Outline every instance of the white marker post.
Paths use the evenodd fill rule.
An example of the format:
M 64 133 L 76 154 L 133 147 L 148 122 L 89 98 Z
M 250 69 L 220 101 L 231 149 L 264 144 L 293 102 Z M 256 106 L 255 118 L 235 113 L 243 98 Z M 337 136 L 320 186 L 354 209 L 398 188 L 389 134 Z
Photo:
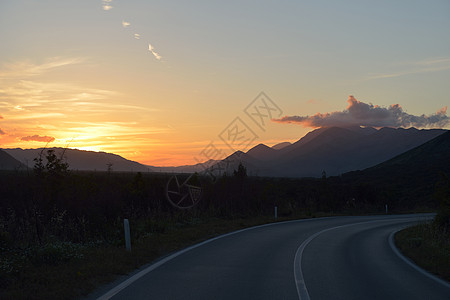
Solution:
M 277 218 L 277 206 L 275 206 L 274 209 L 274 214 L 276 220 Z
M 127 251 L 131 251 L 131 245 L 130 232 L 130 228 L 128 219 L 124 219 L 124 225 L 125 239 L 126 249 Z
M 389 205 L 385 204 L 385 213 L 388 214 L 388 206 Z

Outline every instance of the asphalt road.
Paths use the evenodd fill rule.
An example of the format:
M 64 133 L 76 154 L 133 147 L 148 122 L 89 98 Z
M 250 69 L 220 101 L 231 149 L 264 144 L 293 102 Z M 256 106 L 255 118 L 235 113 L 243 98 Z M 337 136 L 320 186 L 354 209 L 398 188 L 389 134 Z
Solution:
M 412 266 L 397 255 L 389 243 L 391 233 L 407 225 L 425 220 L 430 215 L 340 217 L 302 220 L 257 227 L 223 236 L 174 254 L 157 262 L 108 290 L 96 291 L 100 299 L 290 299 L 450 299 L 450 284 L 440 283 Z

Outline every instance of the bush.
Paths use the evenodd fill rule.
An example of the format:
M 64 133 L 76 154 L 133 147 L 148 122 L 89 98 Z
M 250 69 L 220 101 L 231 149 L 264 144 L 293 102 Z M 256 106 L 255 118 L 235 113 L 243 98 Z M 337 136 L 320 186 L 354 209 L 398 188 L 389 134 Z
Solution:
M 439 209 L 435 218 L 435 225 L 442 228 L 450 229 L 450 180 L 446 174 L 441 174 L 441 180 L 437 183 L 436 188 L 435 197 L 440 203 Z
M 69 242 L 56 242 L 52 243 L 48 243 L 42 246 L 37 248 L 33 251 L 32 260 L 34 264 L 39 264 L 56 265 L 74 259 L 78 259 L 83 258 L 82 250 L 85 248 L 82 245 Z

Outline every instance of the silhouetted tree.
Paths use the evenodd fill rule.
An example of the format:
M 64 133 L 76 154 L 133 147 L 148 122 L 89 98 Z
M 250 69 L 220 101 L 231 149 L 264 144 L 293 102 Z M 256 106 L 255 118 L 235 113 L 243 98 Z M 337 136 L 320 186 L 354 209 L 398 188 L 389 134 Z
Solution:
M 59 174 L 67 172 L 69 167 L 68 163 L 63 161 L 63 154 L 58 158 L 53 149 L 49 149 L 45 157 L 46 161 L 45 166 L 42 157 L 43 153 L 43 149 L 38 157 L 34 158 L 35 165 L 34 166 L 34 170 L 37 175 L 41 175 L 43 173 L 47 173 L 53 175 Z
M 107 168 L 107 172 L 110 173 L 113 171 L 113 167 L 112 169 L 113 164 L 112 163 L 108 163 L 106 164 Z
M 240 178 L 242 179 L 246 177 L 247 177 L 247 170 L 245 166 L 240 162 L 238 166 L 238 169 L 233 171 L 235 172 L 233 174 L 236 178 Z

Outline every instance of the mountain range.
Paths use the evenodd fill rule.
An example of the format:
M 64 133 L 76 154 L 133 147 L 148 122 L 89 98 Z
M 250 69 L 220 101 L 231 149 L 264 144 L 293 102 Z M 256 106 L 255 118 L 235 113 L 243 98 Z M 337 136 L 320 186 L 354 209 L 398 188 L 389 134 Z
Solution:
M 360 127 L 324 127 L 312 131 L 294 143 L 285 142 L 270 147 L 261 143 L 246 152 L 237 151 L 221 161 L 209 161 L 207 165 L 216 168 L 220 165 L 230 173 L 241 163 L 247 168 L 248 174 L 257 176 L 280 177 L 321 177 L 324 170 L 328 176 L 339 175 L 350 171 L 361 170 L 374 166 L 425 143 L 448 131 L 443 129 L 425 129 L 419 130 L 415 128 L 404 129 Z M 201 172 L 205 167 L 201 164 L 173 167 L 157 167 L 144 165 L 111 153 L 87 151 L 74 149 L 50 148 L 55 150 L 57 155 L 64 154 L 70 168 L 76 170 L 91 170 L 106 171 L 109 165 L 115 171 L 166 172 Z M 17 148 L 0 150 L 0 169 L 13 169 L 30 167 L 34 165 L 33 159 L 37 157 L 43 149 L 23 149 Z
M 24 168 L 23 164 L 19 163 L 21 162 L 17 160 L 13 157 L 4 151 L 0 149 L 0 170 L 15 170 Z
M 434 207 L 439 204 L 433 196 L 436 191 L 436 185 L 450 175 L 450 130 L 419 146 L 382 163 L 361 171 L 354 171 L 343 174 L 341 177 L 334 177 L 333 179 L 348 186 L 354 186 L 358 187 L 370 185 L 372 188 L 385 194 L 385 197 L 388 202 L 396 202 L 397 207 L 414 207 L 414 202 L 425 207 Z
M 89 170 L 94 171 L 107 171 L 109 166 L 113 171 L 128 172 L 147 172 L 152 170 L 147 166 L 134 161 L 128 160 L 118 155 L 112 153 L 88 151 L 75 149 L 53 148 L 24 149 L 18 148 L 13 149 L 3 149 L 3 152 L 14 158 L 24 168 L 33 168 L 34 164 L 33 159 L 37 157 L 41 154 L 45 157 L 47 150 L 54 150 L 56 155 L 59 156 L 63 155 L 71 170 L 76 170 L 85 171 Z M 2 164 L 0 160 L 0 169 Z
M 246 167 L 249 174 L 260 176 L 289 177 L 320 177 L 324 170 L 328 176 L 339 175 L 351 171 L 365 169 L 383 162 L 420 145 L 448 131 L 441 129 L 419 130 L 415 128 L 403 129 L 384 128 L 378 129 L 367 127 L 352 127 L 348 128 L 334 127 L 326 127 L 311 131 L 302 138 L 294 143 L 277 149 L 261 144 L 254 147 L 245 153 L 237 151 L 220 163 L 227 166 L 229 171 L 237 168 L 237 164 L 241 163 Z

